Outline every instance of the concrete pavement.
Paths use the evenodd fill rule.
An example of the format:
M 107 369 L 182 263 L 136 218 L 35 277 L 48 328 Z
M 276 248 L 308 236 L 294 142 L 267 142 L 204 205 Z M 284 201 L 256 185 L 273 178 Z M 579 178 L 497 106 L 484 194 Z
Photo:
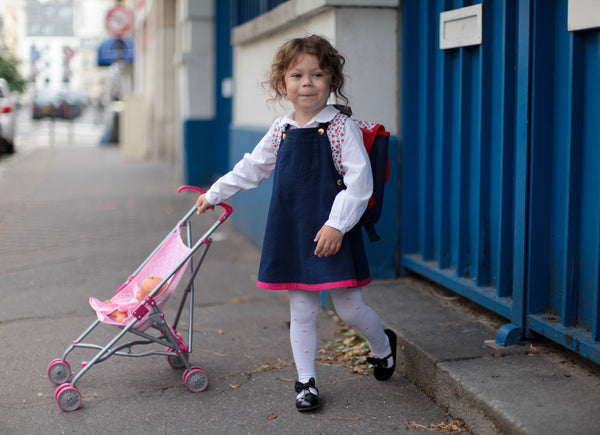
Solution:
M 117 148 L 59 147 L 30 150 L 0 161 L 0 274 L 2 357 L 0 405 L 0 433 L 28 433 L 103 432 L 162 433 L 168 431 L 208 433 L 415 433 L 421 426 L 432 430 L 455 418 L 464 418 L 473 434 L 600 434 L 600 373 L 598 366 L 544 340 L 502 349 L 494 345 L 495 332 L 505 321 L 452 293 L 415 277 L 376 282 L 363 292 L 366 302 L 378 312 L 385 326 L 396 330 L 399 340 L 398 373 L 385 383 L 355 373 L 338 362 L 318 362 L 323 407 L 314 414 L 299 414 L 293 407 L 295 372 L 288 340 L 288 310 L 286 294 L 255 288 L 259 251 L 227 223 L 220 229 L 197 278 L 192 364 L 202 366 L 211 378 L 208 390 L 195 395 L 186 391 L 180 373 L 159 357 L 133 359 L 113 357 L 89 371 L 77 384 L 83 395 L 83 406 L 74 413 L 63 413 L 53 400 L 54 388 L 46 376 L 46 367 L 96 318 L 86 301 L 90 295 L 107 299 L 193 204 L 193 194 L 176 195 L 176 175 L 169 165 L 158 163 L 129 164 L 121 161 Z M 319 320 L 320 349 L 336 339 L 337 323 L 324 309 Z M 99 339 L 114 337 L 115 331 L 107 326 Z M 171 302 L 166 313 L 172 313 L 178 304 Z M 72 353 L 74 371 L 78 363 Z
M 181 371 L 172 369 L 162 357 L 132 358 L 113 357 L 93 367 L 76 383 L 84 398 L 79 410 L 69 413 L 61 411 L 54 400 L 55 386 L 46 378 L 47 363 L 56 358 L 96 319 L 88 304 L 88 297 L 109 298 L 125 278 L 129 276 L 195 202 L 193 193 L 177 194 L 176 176 L 169 165 L 158 163 L 129 164 L 121 161 L 117 148 L 59 146 L 33 149 L 0 160 L 0 293 L 2 297 L 0 327 L 3 344 L 1 351 L 0 434 L 109 433 L 411 433 L 410 423 L 428 426 L 450 420 L 448 414 L 408 380 L 397 373 L 389 382 L 379 383 L 371 376 L 358 375 L 340 363 L 320 361 L 318 365 L 323 406 L 317 413 L 301 414 L 295 410 L 293 384 L 296 379 L 288 336 L 289 307 L 286 293 L 264 291 L 255 287 L 260 252 L 226 222 L 221 228 L 196 279 L 194 342 L 190 361 L 208 372 L 210 383 L 206 391 L 194 395 L 185 389 Z M 319 317 L 320 349 L 336 339 L 337 322 L 324 310 Z M 88 340 L 103 345 L 118 333 L 117 328 L 102 324 Z M 82 361 L 90 360 L 96 351 L 76 350 L 67 358 L 76 374 Z M 195 228 L 215 222 L 216 214 L 199 217 Z M 174 295 L 165 311 L 171 316 L 176 309 L 178 296 Z M 187 337 L 185 321 L 178 329 Z

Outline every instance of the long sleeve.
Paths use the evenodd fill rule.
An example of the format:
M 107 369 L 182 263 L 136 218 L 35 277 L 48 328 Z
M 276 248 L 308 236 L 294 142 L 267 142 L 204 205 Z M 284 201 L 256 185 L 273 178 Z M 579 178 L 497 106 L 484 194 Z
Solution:
M 341 166 L 344 172 L 343 179 L 346 189 L 339 192 L 335 198 L 328 219 L 325 224 L 346 233 L 356 225 L 366 209 L 372 193 L 373 183 L 369 158 L 363 144 L 363 138 L 361 130 L 355 122 L 348 118 L 344 124 L 343 134 L 344 138 L 341 142 Z M 277 136 L 276 129 L 288 124 L 290 128 L 299 128 L 291 113 L 276 120 L 269 130 L 250 154 L 246 153 L 230 172 L 218 179 L 207 192 L 207 199 L 210 204 L 216 204 L 225 201 L 235 194 L 256 187 L 273 174 L 277 156 L 274 141 Z M 338 112 L 334 107 L 328 106 L 310 122 L 305 127 L 313 127 L 323 122 L 330 122 Z
M 261 182 L 269 178 L 274 171 L 276 159 L 275 149 L 273 145 L 273 130 L 276 124 L 274 124 L 256 146 L 251 153 L 246 153 L 242 159 L 237 163 L 231 171 L 215 181 L 207 192 L 206 197 L 209 203 L 214 205 L 225 201 L 235 194 L 242 191 L 257 187 Z
M 345 139 L 342 144 L 341 156 L 342 166 L 345 172 L 343 178 L 346 189 L 339 192 L 335 199 L 328 219 L 325 224 L 346 233 L 357 224 L 367 207 L 370 198 L 372 194 L 373 182 L 369 158 L 363 143 L 362 133 L 357 125 L 351 119 L 347 119 L 344 128 L 344 135 Z

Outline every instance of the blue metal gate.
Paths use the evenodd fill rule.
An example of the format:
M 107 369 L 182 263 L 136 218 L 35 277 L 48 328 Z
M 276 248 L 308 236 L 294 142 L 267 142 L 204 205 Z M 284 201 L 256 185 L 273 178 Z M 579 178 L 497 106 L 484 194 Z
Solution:
M 425 276 L 510 320 L 498 333 L 497 341 L 504 344 L 513 343 L 534 330 L 600 364 L 600 54 L 600 30 L 569 32 L 567 24 L 568 0 L 499 0 L 476 2 L 441 0 L 404 0 L 403 31 L 401 256 L 403 268 Z M 482 4 L 482 44 L 440 50 L 440 13 L 474 4 Z

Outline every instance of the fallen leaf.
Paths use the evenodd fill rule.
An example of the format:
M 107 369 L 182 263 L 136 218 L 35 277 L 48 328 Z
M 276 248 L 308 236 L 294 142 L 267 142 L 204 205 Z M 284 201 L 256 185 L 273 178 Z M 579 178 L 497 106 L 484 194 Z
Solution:
M 356 373 L 362 375 L 367 375 L 368 373 L 367 371 L 358 367 L 354 367 L 352 370 L 353 373 Z
M 443 422 L 435 424 L 431 424 L 427 427 L 413 422 L 408 425 L 408 429 L 417 429 L 422 431 L 435 432 L 443 432 L 447 434 L 457 434 L 468 431 L 463 420 L 459 419 L 455 419 L 455 420 L 447 422 Z
M 229 386 L 233 389 L 235 389 L 239 387 L 241 385 L 237 385 L 229 384 Z
M 366 375 L 369 365 L 366 361 L 368 355 L 370 355 L 370 350 L 368 344 L 364 338 L 348 325 L 343 322 L 338 316 L 332 315 L 337 322 L 340 328 L 334 333 L 337 337 L 334 342 L 328 344 L 326 348 L 318 351 L 319 354 L 318 359 L 325 362 L 339 362 L 351 368 L 354 373 Z
M 279 415 L 275 413 L 271 413 L 267 418 L 269 420 L 273 420 L 277 418 L 278 416 Z

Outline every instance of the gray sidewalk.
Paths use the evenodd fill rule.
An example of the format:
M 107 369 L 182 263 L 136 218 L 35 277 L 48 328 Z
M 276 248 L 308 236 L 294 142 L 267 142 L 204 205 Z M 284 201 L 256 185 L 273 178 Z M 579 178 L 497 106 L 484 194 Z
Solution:
M 376 283 L 365 295 L 366 302 L 379 312 L 384 324 L 395 329 L 399 337 L 400 365 L 398 370 L 456 417 L 462 418 L 475 434 L 596 434 L 600 433 L 600 371 L 598 366 L 559 346 L 542 338 L 526 344 L 503 348 L 495 345 L 496 330 L 507 321 L 448 291 L 418 278 L 408 278 L 397 281 Z
M 58 357 L 96 318 L 89 306 L 88 297 L 109 298 L 192 206 L 196 196 L 190 193 L 176 194 L 175 174 L 169 165 L 156 163 L 130 164 L 121 162 L 116 148 L 56 147 L 28 151 L 0 161 L 0 292 L 2 296 L 0 326 L 3 343 L 1 352 L 0 434 L 110 433 L 409 433 L 411 422 L 425 426 L 448 421 L 448 414 L 400 374 L 383 383 L 356 373 L 340 363 L 319 361 L 318 369 L 323 408 L 308 415 L 295 411 L 293 386 L 296 378 L 289 342 L 289 310 L 286 292 L 270 292 L 255 288 L 260 252 L 247 240 L 234 231 L 227 221 L 214 236 L 215 241 L 196 279 L 194 335 L 192 364 L 204 368 L 210 379 L 209 389 L 196 395 L 185 390 L 181 371 L 172 369 L 163 357 L 125 358 L 114 356 L 94 366 L 76 383 L 83 396 L 82 408 L 68 414 L 60 410 L 54 400 L 55 386 L 46 378 L 47 363 Z M 323 310 L 319 319 L 320 349 L 335 340 L 338 324 Z M 104 345 L 118 333 L 117 328 L 102 324 L 88 340 Z M 81 362 L 93 358 L 94 351 L 75 350 L 67 359 L 76 374 Z M 217 213 L 197 217 L 196 229 L 216 221 Z M 167 317 L 177 309 L 178 295 L 174 295 L 167 307 Z M 187 337 L 186 324 L 180 324 L 183 337 Z
M 363 376 L 336 362 L 319 361 L 318 370 L 323 407 L 313 414 L 300 414 L 293 408 L 295 372 L 288 339 L 288 309 L 286 293 L 261 291 L 255 287 L 259 251 L 227 223 L 221 227 L 197 277 L 193 352 L 190 361 L 206 370 L 211 380 L 207 391 L 193 395 L 184 388 L 181 371 L 171 369 L 162 357 L 132 358 L 111 357 L 84 375 L 77 384 L 83 395 L 83 406 L 74 413 L 62 413 L 53 399 L 54 387 L 46 377 L 46 368 L 96 317 L 87 302 L 89 295 L 107 299 L 193 204 L 193 194 L 176 194 L 175 174 L 169 165 L 159 163 L 123 164 L 115 148 L 50 148 L 33 150 L 0 161 L 0 331 L 3 337 L 0 418 L 0 433 L 162 433 L 177 431 L 187 433 L 417 433 L 419 427 L 434 428 L 455 418 L 464 418 L 473 433 L 588 434 L 600 433 L 600 376 L 597 366 L 546 341 L 500 349 L 494 346 L 495 331 L 504 321 L 453 294 L 417 278 L 375 282 L 364 291 L 365 301 L 378 312 L 385 326 L 395 329 L 399 338 L 398 372 L 389 382 L 377 382 L 371 374 Z M 329 313 L 322 311 L 319 322 L 320 346 L 323 350 L 337 338 L 338 325 Z M 75 373 L 91 352 L 68 356 Z M 106 342 L 117 333 L 108 325 L 99 335 Z M 172 314 L 178 305 L 171 300 L 166 314 Z

